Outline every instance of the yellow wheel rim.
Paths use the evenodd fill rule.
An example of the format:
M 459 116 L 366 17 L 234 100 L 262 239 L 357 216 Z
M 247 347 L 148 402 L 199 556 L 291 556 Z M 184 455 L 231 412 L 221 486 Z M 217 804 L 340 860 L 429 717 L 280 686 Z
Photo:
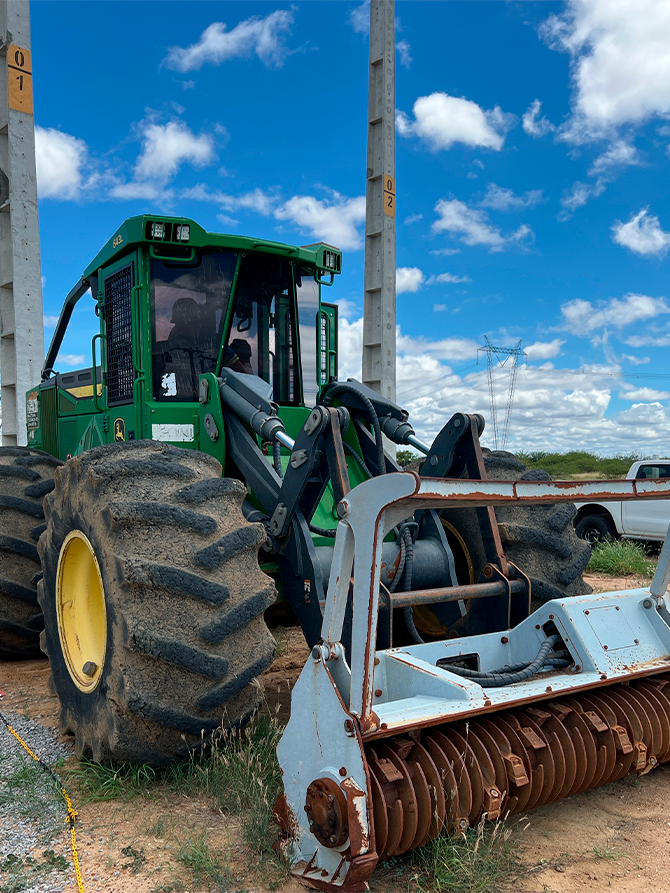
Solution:
M 107 623 L 104 590 L 99 565 L 90 542 L 81 531 L 72 530 L 66 538 L 60 552 L 57 571 L 56 596 L 58 630 L 62 650 L 68 670 L 76 686 L 84 692 L 92 692 L 99 683 L 104 666 L 107 637 Z

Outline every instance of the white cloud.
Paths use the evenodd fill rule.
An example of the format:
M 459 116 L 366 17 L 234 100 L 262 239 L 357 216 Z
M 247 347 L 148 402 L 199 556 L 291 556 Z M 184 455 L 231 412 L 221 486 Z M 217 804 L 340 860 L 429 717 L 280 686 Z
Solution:
M 606 190 L 606 183 L 602 178 L 598 178 L 593 184 L 576 181 L 572 186 L 570 191 L 564 193 L 560 200 L 562 210 L 559 215 L 558 219 L 563 222 L 570 220 L 575 210 L 587 204 L 590 199 L 599 197 Z
M 59 316 L 55 315 L 43 314 L 43 325 L 47 328 L 54 328 L 58 322 Z
M 423 219 L 423 215 L 421 213 L 417 213 L 407 216 L 404 221 L 403 221 L 405 225 L 411 225 Z
M 427 281 L 426 285 L 443 284 L 454 284 L 468 282 L 472 281 L 470 277 L 466 276 L 458 276 L 447 272 L 431 276 Z
M 569 0 L 566 11 L 559 15 L 551 15 L 540 31 L 551 47 L 569 52 L 573 56 L 572 79 L 575 92 L 572 118 L 562 132 L 564 139 L 578 143 L 610 135 L 620 126 L 626 124 L 640 124 L 651 117 L 670 115 L 670 54 L 666 51 L 670 40 L 670 4 L 665 0 Z
M 442 312 L 447 310 L 447 304 L 443 303 L 437 303 L 433 305 L 433 311 L 436 312 Z
M 606 151 L 596 158 L 588 172 L 590 176 L 596 176 L 608 171 L 612 168 L 640 165 L 640 162 L 637 150 L 628 140 L 620 139 L 612 142 L 608 147 Z
M 142 128 L 142 151 L 136 162 L 135 175 L 137 179 L 153 179 L 166 180 L 175 175 L 180 165 L 186 161 L 197 167 L 205 166 L 214 160 L 214 141 L 212 135 L 204 132 L 197 137 L 183 121 L 173 120 L 164 125 L 148 122 Z
M 396 293 L 399 294 L 409 292 L 414 293 L 419 290 L 425 279 L 423 271 L 416 267 L 401 267 L 396 269 Z
M 644 402 L 648 403 L 654 401 L 665 400 L 670 399 L 670 392 L 659 390 L 647 387 L 632 387 L 629 389 L 625 388 L 621 390 L 619 396 L 623 399 L 639 403 Z
M 410 44 L 406 40 L 402 40 L 396 43 L 396 48 L 400 56 L 400 62 L 404 67 L 409 68 L 413 59 L 410 54 Z
M 413 122 L 403 111 L 396 111 L 397 132 L 406 137 L 414 135 L 423 140 L 434 150 L 449 149 L 456 143 L 463 143 L 467 145 L 488 148 L 498 151 L 502 148 L 506 134 L 516 119 L 513 115 L 505 113 L 497 106 L 492 110 L 485 111 L 473 101 L 438 92 L 425 96 L 419 97 L 413 105 L 414 118 Z
M 298 227 L 309 232 L 313 237 L 330 243 L 344 250 L 354 250 L 362 247 L 362 238 L 357 228 L 365 219 L 365 196 L 349 198 L 336 194 L 332 200 L 320 200 L 312 196 L 294 196 L 274 210 L 275 219 L 290 221 Z
M 113 186 L 110 191 L 110 196 L 116 199 L 125 200 L 143 200 L 155 202 L 159 202 L 163 204 L 172 202 L 175 193 L 170 189 L 166 189 L 161 183 L 146 181 L 139 182 L 134 180 L 127 183 L 120 183 Z
M 254 16 L 238 23 L 230 32 L 225 23 L 215 22 L 208 26 L 201 35 L 199 41 L 186 47 L 171 47 L 164 62 L 169 67 L 183 72 L 200 69 L 206 62 L 217 65 L 234 58 L 245 58 L 255 54 L 265 65 L 281 66 L 288 51 L 284 44 L 284 37 L 290 30 L 294 20 L 293 12 L 286 10 L 278 10 L 263 18 Z
M 543 200 L 543 190 L 532 190 L 528 191 L 522 195 L 516 195 L 512 190 L 501 187 L 494 183 L 489 183 L 487 187 L 487 191 L 483 199 L 479 202 L 479 206 L 503 211 L 512 210 L 518 210 L 534 206 Z
M 621 329 L 631 324 L 651 319 L 670 312 L 670 308 L 664 298 L 653 298 L 645 295 L 629 293 L 620 299 L 614 298 L 594 304 L 582 299 L 573 299 L 560 307 L 563 320 L 563 327 L 575 335 L 585 335 L 597 329 L 609 326 L 617 329 Z
M 471 246 L 480 244 L 488 245 L 491 251 L 500 251 L 513 244 L 522 244 L 532 239 L 533 234 L 531 229 L 525 224 L 521 225 L 516 231 L 507 236 L 503 235 L 500 230 L 489 222 L 487 212 L 469 208 L 464 202 L 454 199 L 452 200 L 439 200 L 435 206 L 435 210 L 439 216 L 432 226 L 433 232 L 448 232 L 455 235 L 460 235 L 463 242 Z
M 355 32 L 366 35 L 369 35 L 370 23 L 370 0 L 365 0 L 362 4 L 352 9 L 349 15 L 349 21 Z
M 661 227 L 658 217 L 649 214 L 647 209 L 643 209 L 635 215 L 625 224 L 618 220 L 612 227 L 612 238 L 614 242 L 642 256 L 664 255 L 670 246 L 670 232 L 664 231 Z
M 670 347 L 670 333 L 662 335 L 636 335 L 628 337 L 624 342 L 631 347 L 637 348 L 649 346 L 654 347 L 661 347 L 665 348 Z M 646 361 L 648 362 L 648 357 Z
M 60 364 L 70 367 L 82 367 L 86 361 L 86 357 L 84 355 L 74 354 L 59 354 L 54 365 L 57 366 Z
M 535 99 L 531 104 L 522 117 L 522 126 L 524 131 L 528 134 L 534 137 L 541 137 L 556 129 L 554 125 L 544 116 L 540 117 L 541 107 L 542 103 L 539 99 Z
M 273 211 L 279 200 L 277 194 L 264 192 L 259 188 L 236 195 L 220 192 L 211 192 L 205 184 L 198 184 L 181 192 L 181 198 L 217 204 L 227 212 L 236 212 L 240 210 L 250 210 L 268 217 Z M 233 218 L 226 218 L 226 215 L 219 215 L 223 222 L 231 222 Z
M 527 359 L 532 360 L 546 360 L 558 356 L 565 341 L 565 340 L 557 338 L 549 342 L 534 342 L 524 347 Z
M 434 249 L 430 251 L 430 254 L 436 256 L 451 256 L 462 253 L 460 248 L 441 248 L 439 249 Z
M 86 162 L 88 151 L 87 144 L 81 139 L 53 128 L 44 128 L 37 125 L 35 129 L 35 150 L 38 193 L 40 198 L 75 199 L 79 196 L 83 186 L 83 168 Z

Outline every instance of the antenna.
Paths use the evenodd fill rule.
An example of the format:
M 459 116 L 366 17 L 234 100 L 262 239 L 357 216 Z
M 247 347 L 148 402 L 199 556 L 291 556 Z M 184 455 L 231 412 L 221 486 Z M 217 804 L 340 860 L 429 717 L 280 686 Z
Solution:
M 487 336 L 484 336 L 485 346 L 478 349 L 477 353 L 484 351 L 487 357 L 487 367 L 490 405 L 495 449 L 505 449 L 509 432 L 509 427 L 518 367 L 518 360 L 520 356 L 527 356 L 521 347 L 521 338 L 514 348 L 497 347 L 493 345 Z M 502 369 L 510 358 L 512 358 L 505 414 L 502 429 L 502 437 L 499 444 L 495 383 L 495 358 Z

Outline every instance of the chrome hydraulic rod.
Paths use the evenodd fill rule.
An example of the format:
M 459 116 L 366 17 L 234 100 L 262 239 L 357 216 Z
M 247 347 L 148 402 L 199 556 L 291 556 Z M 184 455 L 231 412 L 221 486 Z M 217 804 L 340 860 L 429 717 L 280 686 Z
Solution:
M 430 447 L 419 440 L 416 436 L 412 434 L 407 436 L 406 441 L 409 444 L 413 446 L 422 452 L 427 456 L 430 451 Z

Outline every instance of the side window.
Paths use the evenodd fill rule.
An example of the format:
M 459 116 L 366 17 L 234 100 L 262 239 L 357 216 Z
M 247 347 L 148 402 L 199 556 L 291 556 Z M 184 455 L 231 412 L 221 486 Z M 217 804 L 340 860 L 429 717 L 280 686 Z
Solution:
M 129 265 L 105 277 L 104 282 L 104 312 L 105 316 L 107 369 L 106 379 L 108 402 L 110 406 L 132 402 L 135 374 L 132 356 L 132 325 L 131 296 L 133 284 L 133 266 Z
M 313 407 L 316 403 L 319 386 L 317 371 L 317 321 L 319 313 L 319 286 L 310 272 L 296 269 L 295 273 L 300 345 L 300 359 L 302 368 L 303 401 L 306 406 Z
M 664 464 L 650 464 L 646 465 L 640 466 L 636 475 L 637 479 L 670 478 L 670 465 Z

